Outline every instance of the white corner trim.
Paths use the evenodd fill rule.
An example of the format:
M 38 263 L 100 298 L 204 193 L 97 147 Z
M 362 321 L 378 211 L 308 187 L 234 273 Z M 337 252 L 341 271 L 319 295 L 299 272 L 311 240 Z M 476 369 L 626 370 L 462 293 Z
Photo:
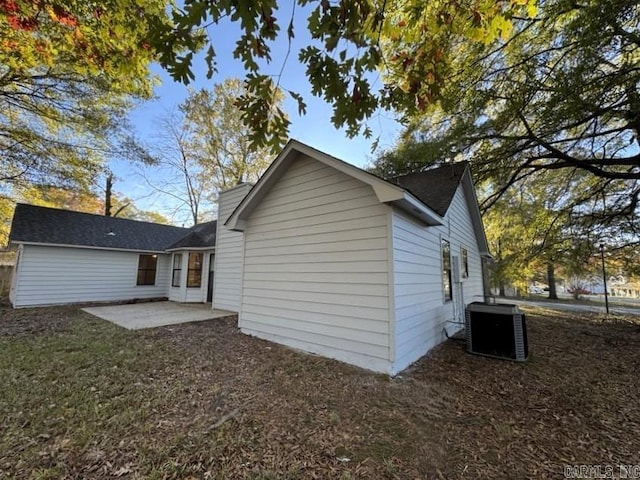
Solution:
M 389 344 L 389 361 L 392 373 L 395 367 L 396 357 L 396 322 L 395 299 L 395 273 L 394 250 L 394 209 L 390 207 L 387 216 L 387 246 L 388 292 L 388 306 L 389 316 L 388 320 Z

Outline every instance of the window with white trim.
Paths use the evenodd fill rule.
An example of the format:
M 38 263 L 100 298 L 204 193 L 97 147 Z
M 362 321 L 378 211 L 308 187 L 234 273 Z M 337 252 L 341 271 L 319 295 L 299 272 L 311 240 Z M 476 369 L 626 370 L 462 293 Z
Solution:
M 202 267 L 203 253 L 189 253 L 188 263 L 187 282 L 187 288 L 197 287 L 201 287 L 202 271 Z
M 452 283 L 451 260 L 451 253 L 450 242 L 446 240 L 442 239 L 441 241 L 442 261 L 442 276 L 444 299 L 446 301 L 452 301 Z
M 173 257 L 172 283 L 172 287 L 180 287 L 181 283 L 182 258 L 182 254 L 176 252 Z
M 137 286 L 146 286 L 155 285 L 157 268 L 157 255 L 144 254 L 140 254 L 139 259 L 137 275 Z

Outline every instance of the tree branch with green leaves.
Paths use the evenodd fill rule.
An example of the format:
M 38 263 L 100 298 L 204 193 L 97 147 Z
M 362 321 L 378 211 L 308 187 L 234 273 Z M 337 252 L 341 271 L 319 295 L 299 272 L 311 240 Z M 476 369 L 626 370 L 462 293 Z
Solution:
M 274 0 L 223 0 L 215 2 L 204 0 L 187 0 L 181 7 L 173 6 L 172 25 L 157 31 L 153 43 L 161 63 L 175 80 L 188 83 L 195 78 L 194 53 L 206 49 L 207 78 L 216 74 L 216 48 L 207 32 L 213 32 L 226 21 L 235 22 L 242 30 L 233 50 L 233 56 L 241 61 L 246 73 L 247 94 L 237 99 L 244 123 L 251 128 L 251 143 L 257 147 L 267 146 L 276 152 L 287 140 L 289 121 L 276 103 L 276 91 L 283 86 L 282 71 L 274 76 L 263 74 L 264 66 L 288 59 L 289 48 L 284 60 L 272 57 L 273 45 L 278 41 L 291 41 L 297 33 L 295 15 L 305 12 L 308 43 L 298 51 L 298 61 L 304 65 L 312 94 L 331 104 L 333 109 L 331 120 L 335 127 L 345 127 L 348 136 L 373 134 L 365 122 L 380 109 L 412 115 L 422 112 L 430 105 L 437 102 L 451 74 L 457 45 L 462 42 L 478 45 L 493 44 L 498 38 L 507 38 L 513 27 L 513 18 L 519 15 L 531 18 L 536 14 L 536 0 L 495 1 L 491 0 L 440 0 L 432 3 L 422 0 L 383 1 L 367 0 L 294 0 L 292 10 Z M 307 108 L 302 94 L 285 88 L 285 92 L 298 104 L 300 114 Z

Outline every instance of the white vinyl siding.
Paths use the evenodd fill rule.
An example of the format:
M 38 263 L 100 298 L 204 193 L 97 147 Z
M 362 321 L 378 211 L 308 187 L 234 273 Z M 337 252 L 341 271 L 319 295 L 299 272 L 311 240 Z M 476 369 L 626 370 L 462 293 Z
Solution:
M 214 261 L 214 275 L 213 308 L 238 312 L 240 308 L 240 301 L 242 281 L 243 241 L 243 233 L 230 230 L 223 225 L 251 188 L 251 184 L 245 184 L 220 193 L 219 199 L 217 231 L 216 238 L 216 253 Z
M 19 277 L 14 292 L 14 306 L 18 307 L 72 303 L 117 301 L 147 298 L 166 297 L 170 283 L 170 255 L 158 254 L 157 268 L 155 285 L 143 286 L 136 286 L 138 266 L 139 253 L 81 248 L 55 247 L 24 245 L 20 259 Z
M 183 288 L 181 287 L 170 287 L 168 297 L 170 301 L 181 302 L 183 302 L 184 298 Z
M 457 190 L 446 216 L 450 223 L 447 235 L 451 243 L 451 256 L 458 256 L 458 266 L 460 270 L 460 284 L 462 285 L 464 306 L 474 301 L 484 301 L 481 258 L 476 236 L 470 214 L 468 204 L 465 198 L 462 184 Z M 462 275 L 462 250 L 463 246 L 467 250 L 469 274 L 465 279 Z M 464 311 L 462 311 L 460 320 L 464 322 Z M 454 285 L 454 300 L 456 294 Z
M 459 186 L 445 217 L 445 224 L 437 227 L 426 227 L 399 211 L 394 211 L 392 219 L 394 272 L 396 353 L 394 373 L 402 370 L 419 358 L 436 345 L 445 339 L 444 328 L 450 333 L 460 329 L 461 325 L 453 322 L 463 322 L 463 309 L 466 304 L 482 298 L 482 275 L 479 249 L 462 186 Z M 461 265 L 461 249 L 466 247 L 468 256 L 469 276 L 458 283 L 453 282 L 453 301 L 444 302 L 441 255 L 441 239 L 449 240 L 451 247 L 451 255 L 460 257 L 457 265 Z
M 245 231 L 245 256 L 243 272 L 243 290 L 239 326 L 246 333 L 378 371 L 390 372 L 388 249 L 388 207 L 379 203 L 371 187 L 315 160 L 302 156 L 292 163 L 247 219 Z

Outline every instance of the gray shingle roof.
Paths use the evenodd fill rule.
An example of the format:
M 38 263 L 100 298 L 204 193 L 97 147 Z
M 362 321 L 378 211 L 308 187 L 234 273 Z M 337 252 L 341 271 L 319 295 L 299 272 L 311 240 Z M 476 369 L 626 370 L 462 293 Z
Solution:
M 192 229 L 138 221 L 23 204 L 18 204 L 14 213 L 9 242 L 20 242 L 107 248 L 146 251 L 162 251 L 193 233 Z M 210 239 L 211 235 L 200 238 L 204 240 Z M 215 231 L 212 239 L 215 243 Z
M 182 248 L 201 248 L 215 245 L 216 241 L 216 233 L 217 221 L 209 221 L 211 222 L 202 223 L 194 226 L 189 229 L 189 234 L 175 243 L 168 247 L 168 250 Z
M 421 172 L 413 173 L 387 180 L 390 182 L 396 184 L 407 190 L 417 198 L 441 216 L 445 215 L 456 191 L 462 177 L 468 165 L 468 162 L 459 162 L 444 165 Z
M 203 223 L 190 228 L 184 228 L 153 223 L 97 215 L 23 204 L 17 204 L 11 228 L 10 242 L 17 242 L 94 247 L 145 251 L 160 251 L 183 248 L 201 248 L 215 245 L 217 221 Z M 421 172 L 406 175 L 386 180 L 405 189 L 441 216 L 445 215 L 467 166 L 467 161 L 445 165 Z

